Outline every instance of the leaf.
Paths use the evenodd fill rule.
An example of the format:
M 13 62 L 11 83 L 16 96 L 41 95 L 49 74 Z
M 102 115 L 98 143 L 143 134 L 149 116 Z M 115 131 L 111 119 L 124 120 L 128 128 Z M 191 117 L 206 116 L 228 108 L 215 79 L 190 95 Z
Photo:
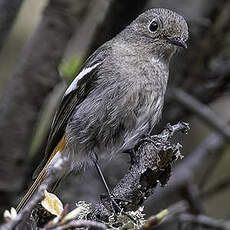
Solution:
M 92 211 L 91 209 L 91 205 L 86 203 L 85 201 L 80 201 L 76 204 L 77 208 L 76 208 L 70 212 L 65 215 L 63 215 L 63 217 L 61 221 L 62 224 L 71 220 L 76 219 L 82 220 L 87 219 L 88 214 Z
M 83 210 L 84 212 L 84 208 L 80 207 L 77 207 L 77 208 L 68 213 L 65 217 L 64 215 L 63 221 L 66 222 L 73 219 L 77 219 L 75 218 L 78 217 L 82 212 Z
M 79 56 L 77 56 L 66 62 L 61 64 L 59 67 L 59 70 L 64 79 L 68 81 L 69 82 L 73 81 L 72 80 L 76 75 L 76 74 L 80 68 L 80 65 L 81 67 L 83 61 L 83 57 Z
M 63 205 L 59 198 L 54 194 L 50 193 L 45 190 L 45 198 L 42 200 L 41 204 L 46 210 L 52 214 L 57 216 L 60 217 L 61 213 L 62 215 L 63 209 Z

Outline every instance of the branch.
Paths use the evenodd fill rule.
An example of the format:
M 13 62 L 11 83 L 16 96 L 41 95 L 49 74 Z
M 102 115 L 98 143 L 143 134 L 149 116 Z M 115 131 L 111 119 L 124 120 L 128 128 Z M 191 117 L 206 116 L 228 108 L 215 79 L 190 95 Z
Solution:
M 16 18 L 18 12 L 22 4 L 23 0 L 9 0 L 11 1 L 5 0 L 1 0 L 0 3 L 0 50 L 1 50 L 7 38 L 11 28 Z
M 181 122 L 177 124 L 172 126 L 168 125 L 168 127 L 160 134 L 145 138 L 138 144 L 132 154 L 131 159 L 132 164 L 129 170 L 123 178 L 115 187 L 112 192 L 114 198 L 125 211 L 137 210 L 148 197 L 154 192 L 154 188 L 155 188 L 159 182 L 162 186 L 166 184 L 170 177 L 171 173 L 171 166 L 174 161 L 180 156 L 179 148 L 182 147 L 178 144 L 174 144 L 172 145 L 169 141 L 170 138 L 178 132 L 188 132 L 188 124 Z M 109 215 L 110 215 L 108 210 L 110 208 L 110 199 L 106 197 L 107 198 L 102 199 L 102 202 L 96 205 L 94 210 L 92 214 L 101 220 L 107 220 Z M 106 206 L 108 209 L 105 209 Z
M 173 91 L 173 95 L 175 100 L 188 109 L 194 114 L 196 115 L 215 130 L 222 134 L 226 140 L 230 141 L 230 128 L 228 124 L 221 119 L 206 105 L 200 102 L 192 96 L 187 93 L 181 89 L 177 88 L 176 87 Z
M 108 229 L 105 224 L 100 223 L 98 222 L 87 220 L 74 220 L 69 223 L 62 226 L 59 226 L 54 228 L 50 227 L 41 229 L 44 230 L 49 230 L 53 229 L 58 230 L 64 230 L 74 228 L 86 228 L 92 230 L 106 230 Z
M 201 197 L 204 199 L 207 199 L 214 195 L 215 195 L 220 192 L 226 189 L 230 186 L 230 176 L 227 176 L 229 177 L 222 179 L 224 180 L 221 180 L 211 187 L 201 193 Z
M 173 221 L 175 224 L 175 219 L 176 219 L 181 223 L 197 224 L 203 227 L 214 229 L 226 230 L 230 230 L 230 222 L 218 220 L 216 220 L 210 217 L 203 215 L 194 215 L 186 213 L 188 211 L 189 207 L 188 203 L 187 202 L 182 200 L 170 206 L 166 209 L 161 212 L 167 213 L 165 215 L 160 216 L 161 213 L 160 213 L 156 215 L 152 216 L 148 219 L 140 230 L 164 229 L 168 229 L 168 227 Z M 155 226 L 162 222 L 162 224 L 158 227 Z
M 185 187 L 184 185 L 184 189 L 181 189 L 181 193 L 183 193 L 183 198 L 186 199 L 187 202 L 189 206 L 189 211 L 193 214 L 199 214 L 203 213 L 204 209 L 202 201 L 200 196 L 200 192 L 198 187 L 195 183 L 191 182 L 189 183 L 188 181 L 188 183 Z
M 197 215 L 197 216 L 189 214 L 181 214 L 176 218 L 178 218 L 180 222 L 185 223 L 197 224 L 203 227 L 214 229 L 225 230 L 230 230 L 230 222 L 218 220 L 216 220 L 210 217 L 203 215 Z

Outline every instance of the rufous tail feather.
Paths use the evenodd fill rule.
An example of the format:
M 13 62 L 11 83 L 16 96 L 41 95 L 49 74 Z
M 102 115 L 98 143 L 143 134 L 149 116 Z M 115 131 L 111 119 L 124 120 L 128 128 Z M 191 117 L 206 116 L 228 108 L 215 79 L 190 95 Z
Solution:
M 30 188 L 21 201 L 17 207 L 16 210 L 18 212 L 26 205 L 35 192 L 46 176 L 48 167 L 51 161 L 56 154 L 58 152 L 62 152 L 65 147 L 66 142 L 65 141 L 65 134 L 61 139 L 58 144 L 53 151 L 47 162 Z M 51 185 L 49 185 L 49 189 L 54 190 L 60 181 L 62 179 L 60 178 Z

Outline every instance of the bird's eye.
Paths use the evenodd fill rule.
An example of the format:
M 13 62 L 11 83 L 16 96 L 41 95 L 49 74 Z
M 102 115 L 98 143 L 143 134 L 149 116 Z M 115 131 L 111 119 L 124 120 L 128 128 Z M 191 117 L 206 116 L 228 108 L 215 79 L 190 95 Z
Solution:
M 148 29 L 149 29 L 150 32 L 155 32 L 158 28 L 158 23 L 156 21 L 152 21 L 149 25 Z

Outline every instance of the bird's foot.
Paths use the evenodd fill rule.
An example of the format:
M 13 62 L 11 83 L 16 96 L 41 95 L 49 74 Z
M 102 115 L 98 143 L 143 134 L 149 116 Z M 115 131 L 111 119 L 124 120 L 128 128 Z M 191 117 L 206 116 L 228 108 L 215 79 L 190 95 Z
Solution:
M 117 214 L 120 213 L 128 217 L 133 221 L 136 223 L 136 220 L 131 216 L 125 212 L 123 208 L 121 208 L 120 204 L 116 201 L 113 195 L 107 195 L 103 194 L 105 195 L 101 195 L 101 200 L 104 201 L 102 200 L 107 200 L 107 202 L 109 198 L 109 203 L 110 205 L 109 210 L 113 212 L 115 220 L 117 218 Z M 120 200 L 120 202 L 129 203 L 129 201 L 127 200 Z

